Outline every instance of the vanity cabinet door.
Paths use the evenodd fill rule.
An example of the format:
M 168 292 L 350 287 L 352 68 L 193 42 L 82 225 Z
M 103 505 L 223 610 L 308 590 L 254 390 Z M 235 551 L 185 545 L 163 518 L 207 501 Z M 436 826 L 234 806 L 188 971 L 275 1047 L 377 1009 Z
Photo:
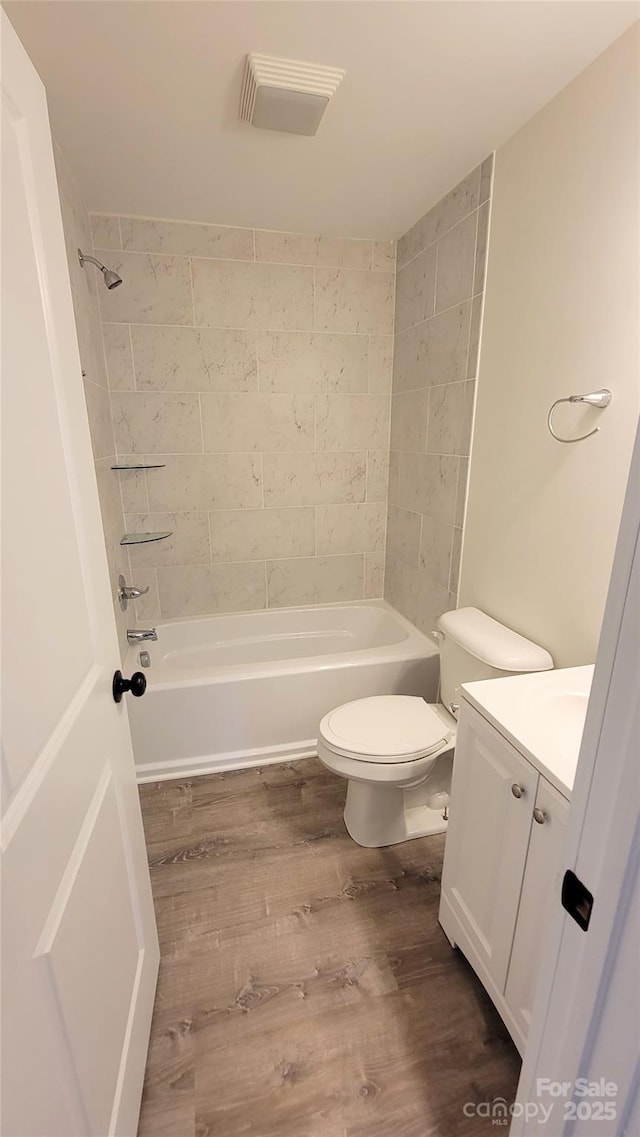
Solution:
M 458 726 L 452 783 L 450 815 L 444 861 L 442 886 L 443 906 L 447 904 L 454 918 L 462 927 L 472 954 L 460 943 L 473 965 L 475 956 L 500 992 L 504 990 L 522 883 L 539 777 L 534 768 L 473 709 L 463 702 Z M 447 926 L 446 915 L 441 922 Z
M 560 905 L 562 866 L 561 856 L 570 803 L 542 778 L 540 778 L 527 860 L 505 993 L 506 1000 L 517 1023 L 526 1039 L 528 1035 L 545 938 L 554 905 Z

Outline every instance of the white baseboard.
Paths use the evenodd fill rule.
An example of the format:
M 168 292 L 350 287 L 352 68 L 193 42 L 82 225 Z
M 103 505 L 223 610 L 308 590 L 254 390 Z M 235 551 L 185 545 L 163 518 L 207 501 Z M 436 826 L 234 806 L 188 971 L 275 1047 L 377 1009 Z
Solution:
M 193 777 L 259 767 L 281 763 L 286 763 L 317 755 L 317 739 L 310 739 L 286 746 L 272 747 L 187 758 L 169 762 L 152 763 L 136 766 L 137 783 L 144 783 Z

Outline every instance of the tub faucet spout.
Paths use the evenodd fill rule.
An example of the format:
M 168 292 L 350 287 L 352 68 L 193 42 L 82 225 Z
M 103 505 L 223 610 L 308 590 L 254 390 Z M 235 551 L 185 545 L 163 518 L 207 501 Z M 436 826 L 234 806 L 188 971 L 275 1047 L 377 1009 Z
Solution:
M 155 641 L 158 639 L 156 628 L 150 629 L 127 629 L 127 637 L 128 643 L 132 645 L 145 641 Z

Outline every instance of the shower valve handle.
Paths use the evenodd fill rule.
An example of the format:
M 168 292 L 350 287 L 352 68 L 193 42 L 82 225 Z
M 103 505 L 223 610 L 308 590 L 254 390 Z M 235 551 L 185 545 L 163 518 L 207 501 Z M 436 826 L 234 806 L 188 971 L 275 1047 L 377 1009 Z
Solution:
M 124 598 L 128 600 L 134 600 L 149 593 L 150 586 L 140 589 L 134 586 L 128 586 L 124 585 L 121 590 L 121 593 Z
M 137 599 L 145 595 L 149 592 L 149 585 L 145 588 L 141 589 L 126 583 L 124 576 L 119 574 L 117 584 L 117 597 L 122 611 L 126 611 L 129 602 Z

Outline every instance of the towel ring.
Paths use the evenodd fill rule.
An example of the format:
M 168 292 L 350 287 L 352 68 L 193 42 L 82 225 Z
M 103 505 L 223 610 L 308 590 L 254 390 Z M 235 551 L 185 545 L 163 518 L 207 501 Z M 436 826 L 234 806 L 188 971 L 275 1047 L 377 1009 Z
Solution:
M 598 391 L 582 395 L 573 395 L 555 400 L 548 413 L 547 422 L 548 428 L 553 438 L 558 442 L 568 444 L 580 441 L 590 437 L 599 431 L 600 427 L 596 427 L 584 435 L 569 439 L 562 438 L 554 431 L 552 420 L 554 410 L 560 403 L 583 403 L 598 409 L 604 409 L 609 406 L 612 399 L 612 392 L 606 388 Z

